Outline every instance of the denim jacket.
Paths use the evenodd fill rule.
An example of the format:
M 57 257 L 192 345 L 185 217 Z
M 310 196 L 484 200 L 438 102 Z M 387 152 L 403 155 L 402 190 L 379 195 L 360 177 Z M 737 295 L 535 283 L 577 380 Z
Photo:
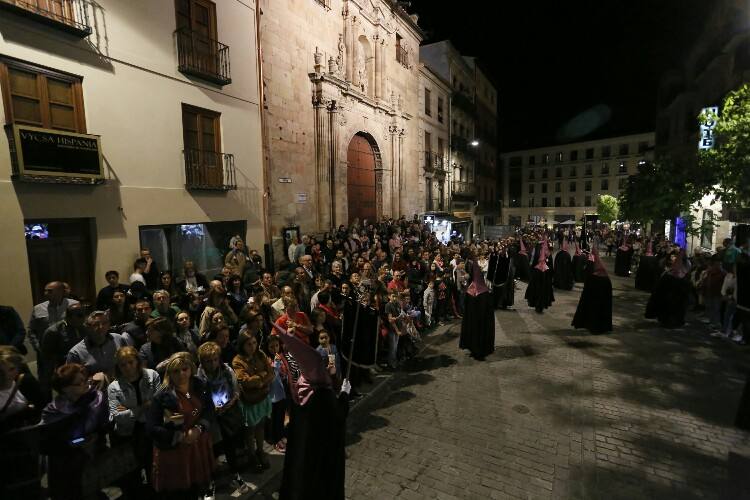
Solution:
M 114 424 L 116 433 L 122 436 L 128 436 L 132 434 L 136 422 L 145 423 L 146 419 L 146 408 L 144 404 L 152 400 L 160 384 L 160 376 L 153 370 L 144 367 L 139 383 L 142 403 L 139 407 L 137 402 L 136 391 L 132 384 L 123 379 L 119 378 L 112 382 L 107 389 L 109 404 L 109 411 L 110 419 Z M 127 407 L 126 411 L 117 411 L 117 405 Z

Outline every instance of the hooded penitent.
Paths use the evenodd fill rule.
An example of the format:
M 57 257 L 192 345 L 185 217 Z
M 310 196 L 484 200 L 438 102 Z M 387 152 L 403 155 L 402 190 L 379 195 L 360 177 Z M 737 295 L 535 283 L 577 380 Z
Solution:
M 649 256 L 653 256 L 653 249 L 652 240 L 649 240 L 647 244 L 646 254 L 644 255 Z
M 539 257 L 538 262 L 534 267 L 539 270 L 543 272 L 547 271 L 549 268 L 547 264 L 547 259 L 549 255 L 548 244 L 546 239 L 544 239 L 541 244 L 540 254 Z
M 671 275 L 681 279 L 687 275 L 689 269 L 685 262 L 686 258 L 685 250 L 681 249 L 677 257 L 674 262 L 673 262 L 669 272 Z
M 581 256 L 582 254 L 581 250 L 577 242 L 574 242 L 575 250 L 575 255 L 577 256 Z
M 593 248 L 591 253 L 589 259 L 594 262 L 594 267 L 592 273 L 593 275 L 607 278 L 608 274 L 599 256 L 598 250 L 595 248 Z
M 519 255 L 527 255 L 526 249 L 523 241 L 523 237 L 521 237 L 519 238 L 519 242 L 520 248 Z

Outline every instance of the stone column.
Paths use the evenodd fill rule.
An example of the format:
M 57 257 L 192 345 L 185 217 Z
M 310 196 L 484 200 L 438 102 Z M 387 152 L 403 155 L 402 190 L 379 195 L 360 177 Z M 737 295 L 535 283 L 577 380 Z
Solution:
M 374 55 L 375 53 L 374 64 L 374 94 L 376 98 L 382 98 L 383 95 L 381 83 L 382 49 L 379 34 L 374 36 L 373 41 L 375 46 Z
M 389 125 L 390 144 L 390 148 L 389 160 L 391 172 L 390 193 L 390 201 L 389 206 L 384 215 L 389 215 L 395 219 L 398 217 L 397 212 L 399 185 L 400 181 L 399 177 L 398 158 L 398 127 L 395 125 Z
M 352 36 L 352 51 L 351 66 L 352 70 L 351 75 L 351 80 L 355 87 L 359 87 L 360 83 L 359 78 L 359 69 L 357 65 L 359 61 L 359 52 L 360 50 L 358 38 L 358 32 L 356 23 L 353 23 L 351 28 Z
M 315 134 L 314 137 L 316 173 L 315 194 L 317 206 L 316 213 L 316 226 L 319 231 L 324 231 L 330 228 L 329 211 L 329 194 L 331 183 L 328 167 L 329 162 L 328 157 L 330 148 L 329 143 L 329 121 L 326 115 L 326 105 L 322 98 L 317 98 L 313 101 L 314 111 Z
M 335 100 L 333 100 L 328 107 L 328 162 L 326 169 L 328 173 L 329 221 L 326 230 L 332 230 L 335 226 L 336 220 L 337 202 L 335 186 L 336 172 L 338 161 L 338 117 L 339 109 Z
M 344 72 L 346 81 L 351 82 L 352 78 L 352 69 L 353 51 L 351 35 L 352 30 L 351 25 L 351 17 L 347 16 L 344 19 L 344 33 L 345 55 L 346 58 L 344 64 L 345 67 Z
M 403 195 L 405 180 L 404 155 L 405 133 L 405 129 L 400 129 L 398 135 L 398 159 L 397 157 L 398 165 L 398 184 L 397 207 L 397 216 L 406 215 L 401 213 L 404 207 L 403 200 Z
M 387 98 L 386 70 L 387 50 L 387 45 L 385 39 L 381 38 L 379 41 L 378 46 L 380 46 L 380 58 L 379 62 L 380 64 L 378 68 L 379 69 L 380 83 L 380 97 L 384 97 Z

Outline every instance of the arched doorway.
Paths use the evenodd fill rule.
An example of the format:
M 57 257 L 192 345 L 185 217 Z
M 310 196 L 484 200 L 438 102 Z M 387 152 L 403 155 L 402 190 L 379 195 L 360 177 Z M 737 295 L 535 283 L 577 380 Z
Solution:
M 364 218 L 373 221 L 377 219 L 377 197 L 376 166 L 379 162 L 379 158 L 371 142 L 371 138 L 360 132 L 353 137 L 349 144 L 347 154 L 347 181 L 348 223 L 353 222 L 357 217 L 361 223 Z

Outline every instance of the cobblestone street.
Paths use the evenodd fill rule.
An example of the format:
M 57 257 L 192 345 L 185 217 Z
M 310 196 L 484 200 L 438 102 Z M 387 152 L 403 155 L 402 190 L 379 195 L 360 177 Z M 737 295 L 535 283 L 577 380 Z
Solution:
M 748 462 L 734 451 L 747 455 L 748 434 L 732 426 L 744 382 L 746 350 L 708 336 L 705 326 L 692 316 L 684 329 L 668 331 L 642 318 L 648 295 L 634 289 L 632 280 L 613 277 L 615 334 L 596 336 L 569 327 L 582 285 L 570 292 L 556 291 L 556 302 L 544 315 L 538 315 L 522 301 L 525 284 L 516 293 L 516 310 L 496 312 L 496 352 L 484 362 L 475 361 L 457 348 L 458 324 L 428 340 L 428 346 L 419 358 L 391 380 L 387 397 L 353 425 L 347 464 L 347 496 L 353 499 L 416 498 L 671 498 L 739 498 L 734 470 L 744 479 Z

